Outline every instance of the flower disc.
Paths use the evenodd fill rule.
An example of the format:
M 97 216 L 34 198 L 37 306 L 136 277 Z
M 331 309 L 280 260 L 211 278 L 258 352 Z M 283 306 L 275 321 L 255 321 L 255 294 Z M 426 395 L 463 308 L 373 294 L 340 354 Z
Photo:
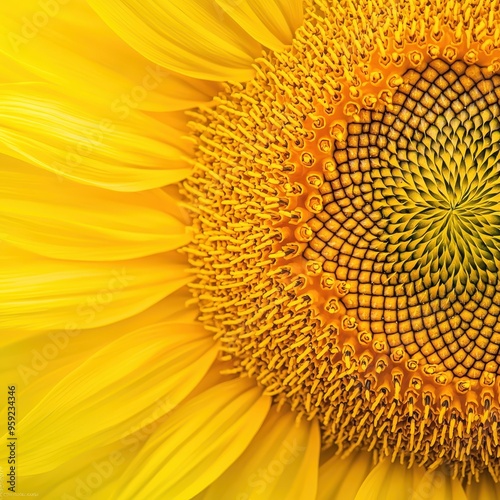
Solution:
M 389 109 L 363 111 L 359 122 L 349 124 L 347 140 L 336 144 L 333 159 L 336 167 L 333 172 L 327 172 L 321 189 L 323 210 L 307 222 L 315 234 L 303 255 L 306 259 L 320 263 L 325 272 L 333 273 L 336 279 L 347 280 L 350 286 L 349 299 L 345 301 L 346 309 L 356 315 L 375 334 L 384 335 L 391 349 L 401 346 L 413 359 L 435 365 L 441 371 L 451 370 L 453 376 L 479 379 L 485 372 L 495 374 L 499 371 L 500 321 L 500 286 L 499 282 L 500 256 L 500 129 L 499 116 L 500 76 L 485 77 L 480 67 L 457 61 L 451 66 L 439 59 L 430 63 L 421 73 L 411 69 L 403 75 L 404 84 L 397 89 Z
M 213 106 L 193 114 L 192 129 L 198 152 L 192 176 L 184 185 L 184 194 L 193 213 L 193 242 L 187 249 L 196 279 L 191 286 L 205 325 L 220 342 L 231 373 L 254 378 L 280 404 L 288 403 L 300 417 L 320 420 L 324 448 L 334 445 L 340 454 L 359 449 L 373 450 L 376 460 L 386 456 L 410 465 L 416 462 L 433 470 L 444 463 L 455 477 L 470 479 L 488 468 L 495 480 L 500 479 L 498 423 L 499 416 L 500 316 L 500 116 L 500 44 L 499 13 L 490 2 L 432 4 L 408 2 L 318 2 L 309 2 L 306 20 L 288 51 L 267 54 L 255 64 L 255 78 L 246 84 L 228 84 Z

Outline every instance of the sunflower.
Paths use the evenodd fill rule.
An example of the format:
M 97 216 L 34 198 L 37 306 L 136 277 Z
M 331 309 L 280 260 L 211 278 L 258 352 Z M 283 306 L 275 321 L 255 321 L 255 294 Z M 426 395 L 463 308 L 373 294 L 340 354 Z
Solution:
M 319 499 L 500 499 L 500 378 L 500 12 L 498 0 L 105 0 L 23 0 L 1 6 L 0 145 L 2 180 L 0 188 L 2 375 L 6 395 L 1 421 L 8 423 L 1 457 L 4 492 L 53 499 Z

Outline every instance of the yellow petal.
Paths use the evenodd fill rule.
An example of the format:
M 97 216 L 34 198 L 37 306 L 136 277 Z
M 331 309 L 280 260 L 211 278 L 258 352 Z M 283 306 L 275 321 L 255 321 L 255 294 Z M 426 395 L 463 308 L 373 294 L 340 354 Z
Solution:
M 116 496 L 117 500 L 134 499 L 138 500 L 173 499 L 180 500 L 192 498 L 215 480 L 241 455 L 250 443 L 267 415 L 270 405 L 270 398 L 261 395 L 261 391 L 251 380 L 239 378 L 218 385 L 180 405 L 173 413 L 154 433 L 131 463 L 117 487 Z
M 168 321 L 193 323 L 199 313 L 195 305 L 187 307 L 186 302 L 191 296 L 187 287 L 183 287 L 141 313 L 112 324 L 101 327 L 71 331 L 58 330 L 26 332 L 13 331 L 10 335 L 0 335 L 0 349 L 2 353 L 2 362 L 0 366 L 0 377 L 17 386 L 19 393 L 28 408 L 33 408 L 55 384 L 105 345 L 130 332 L 148 325 Z
M 295 413 L 288 411 L 279 412 L 274 409 L 269 414 L 261 428 L 250 445 L 240 458 L 220 477 L 211 485 L 203 496 L 203 500 L 218 500 L 222 498 L 255 498 L 272 500 L 277 499 L 315 499 L 320 448 L 319 428 L 316 421 L 310 422 L 303 420 L 297 425 Z
M 176 200 L 161 190 L 157 190 L 134 193 L 120 193 L 83 185 L 67 180 L 62 184 L 58 176 L 10 157 L 0 155 L 0 173 L 2 180 L 0 187 L 0 238 L 15 246 L 45 256 L 59 259 L 112 261 L 137 258 L 174 249 L 186 244 L 189 240 L 185 224 L 176 215 Z
M 26 492 L 36 492 L 43 498 L 61 498 L 61 500 L 75 500 L 80 496 L 91 495 L 91 498 L 107 500 L 113 497 L 118 486 L 117 481 L 137 454 L 145 442 L 159 426 L 163 420 L 171 417 L 172 413 L 168 413 L 156 420 L 155 411 L 143 418 L 145 425 L 139 428 L 132 434 L 119 439 L 110 445 L 93 447 L 89 450 L 83 452 L 53 470 L 43 474 L 18 477 L 19 490 Z M 219 372 L 223 367 L 228 368 L 228 364 L 216 361 L 210 368 L 202 380 L 184 401 L 188 401 L 200 393 L 217 384 L 228 380 L 228 376 L 219 376 Z M 34 396 L 38 390 L 46 390 L 44 385 L 31 382 L 24 392 L 19 392 L 18 396 L 29 409 L 35 407 Z M 122 335 L 128 333 L 130 324 L 136 323 L 137 316 L 119 324 L 108 326 L 105 331 L 110 332 L 115 326 L 122 329 Z M 163 317 L 166 310 L 172 309 L 172 301 L 171 297 L 151 309 L 163 307 Z M 156 314 L 149 317 L 150 324 L 161 316 Z M 177 310 L 172 317 L 183 317 L 186 315 Z M 147 317 L 141 317 L 141 323 L 148 322 Z M 51 388 L 56 384 L 48 382 Z M 105 329 L 100 329 L 101 337 Z M 62 376 L 55 380 L 62 380 Z M 99 329 L 94 329 L 97 334 Z M 193 312 L 192 308 L 189 315 Z M 13 380 L 8 378 L 4 380 Z
M 219 358 L 211 367 L 203 379 L 190 394 L 185 401 L 188 401 L 197 397 L 201 394 L 211 389 L 215 386 L 228 381 L 239 378 L 239 375 L 233 373 L 229 375 L 223 372 L 234 370 L 234 364 L 230 361 L 221 361 Z
M 466 488 L 466 495 L 468 500 L 500 500 L 500 485 L 494 481 L 489 473 L 485 472 L 479 476 L 479 480 L 478 482 L 473 478 L 471 484 L 468 484 Z
M 19 475 L 39 474 L 51 470 L 86 450 L 105 445 L 122 437 L 128 446 L 138 445 L 133 433 L 171 411 L 192 390 L 205 374 L 217 355 L 218 347 L 200 324 L 181 324 L 167 321 L 131 332 L 106 345 L 64 378 L 50 391 L 42 401 L 17 423 L 17 433 L 23 437 L 23 459 L 19 466 Z
M 105 2 L 98 0 L 89 0 L 90 4 L 112 29 L 131 46 L 151 61 L 173 71 L 192 77 L 218 81 L 231 80 L 243 81 L 252 78 L 253 72 L 251 66 L 255 57 L 260 56 L 260 45 L 234 21 L 212 0 L 163 0 L 159 2 L 151 0 L 109 0 Z
M 24 0 L 18 2 L 0 3 L 0 12 L 2 20 L 0 30 L 0 50 L 9 58 L 20 63 L 37 76 L 61 85 L 61 91 L 66 91 L 93 101 L 97 100 L 117 109 L 124 106 L 153 111 L 166 111 L 189 108 L 210 100 L 216 91 L 211 84 L 193 79 L 180 77 L 146 60 L 118 37 L 83 0 Z M 17 75 L 17 81 L 32 81 L 21 73 Z
M 287 45 L 291 44 L 295 30 L 302 24 L 303 19 L 302 0 L 241 0 L 236 2 L 232 0 L 216 0 L 218 5 L 256 40 L 266 47 L 277 51 L 281 50 Z
M 8 83 L 29 82 L 42 82 L 43 78 L 36 76 L 34 72 L 31 71 L 20 63 L 20 62 L 4 55 L 0 48 L 0 84 Z
M 354 500 L 400 500 L 404 498 L 412 496 L 416 485 L 418 485 L 425 472 L 423 468 L 415 466 L 409 469 L 405 466 L 395 463 L 393 463 L 387 458 L 375 466 L 363 482 L 356 495 Z
M 317 500 L 328 500 L 336 498 L 344 500 L 353 500 L 356 496 L 361 485 L 368 475 L 372 468 L 372 457 L 370 453 L 363 451 L 352 453 L 347 457 L 343 459 L 338 456 L 334 456 L 327 461 L 321 466 L 319 471 L 318 492 Z
M 88 498 L 94 500 L 108 500 L 112 498 L 113 491 L 120 476 L 126 468 L 129 462 L 135 454 L 120 440 L 112 444 L 99 448 L 95 447 L 91 450 L 81 454 L 54 470 L 47 473 L 35 476 L 19 477 L 17 486 L 19 491 L 36 493 L 41 499 L 76 500 L 83 498 Z
M 112 262 L 86 262 L 54 260 L 34 255 L 0 242 L 0 331 L 13 335 L 15 330 L 24 331 L 63 330 L 70 335 L 85 329 L 106 325 L 132 316 L 146 309 L 189 282 L 184 258 L 175 252 L 137 259 Z
M 190 294 L 185 287 L 142 313 L 123 321 L 104 327 L 86 330 L 75 336 L 71 336 L 59 331 L 43 333 L 25 341 L 9 344 L 8 340 L 15 335 L 0 336 L 2 359 L 0 379 L 9 385 L 17 385 L 17 396 L 23 407 L 22 414 L 33 408 L 63 379 L 106 345 L 113 341 L 147 325 L 168 321 L 172 323 L 182 321 L 192 322 L 198 313 L 195 307 L 186 308 L 185 303 Z M 97 471 L 104 471 L 101 478 L 106 485 L 103 495 L 107 488 L 107 479 L 117 478 L 137 452 L 141 445 L 156 428 L 158 410 L 156 406 L 151 413 L 142 418 L 134 433 L 121 438 L 112 445 L 107 445 L 103 448 L 97 445 L 60 465 L 54 471 L 36 476 L 19 476 L 18 488 L 24 492 L 36 492 L 44 498 L 59 498 L 56 494 L 68 494 L 73 497 L 76 491 L 85 490 L 90 487 L 95 499 L 102 489 L 96 476 Z M 7 408 L 0 410 L 0 419 L 7 421 Z M 104 473 L 109 467 L 113 467 L 113 475 L 109 478 Z
M 415 486 L 414 493 L 415 500 L 418 500 L 422 498 L 430 498 L 433 500 L 467 500 L 467 497 L 459 480 L 452 478 L 448 469 L 441 467 L 436 470 L 427 472 Z M 493 497 L 483 497 L 490 499 Z
M 50 171 L 60 177 L 103 188 L 119 191 L 137 191 L 159 187 L 182 180 L 190 171 L 187 160 L 192 147 L 180 138 L 185 134 L 138 111 L 123 107 L 120 117 L 114 119 L 110 110 L 95 106 L 90 109 L 76 97 L 62 97 L 56 88 L 47 84 L 7 84 L 0 86 L 0 152 L 23 160 Z

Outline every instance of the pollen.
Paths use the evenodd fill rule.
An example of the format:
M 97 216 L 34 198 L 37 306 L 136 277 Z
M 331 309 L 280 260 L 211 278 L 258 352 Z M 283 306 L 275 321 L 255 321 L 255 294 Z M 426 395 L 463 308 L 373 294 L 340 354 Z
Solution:
M 193 241 L 186 249 L 194 278 L 190 286 L 201 313 L 199 318 L 221 344 L 222 358 L 232 366 L 227 373 L 254 378 L 278 405 L 289 404 L 299 418 L 320 420 L 323 448 L 333 447 L 343 457 L 360 448 L 372 452 L 376 461 L 383 458 L 433 469 L 445 465 L 453 476 L 470 482 L 486 469 L 500 481 L 500 447 L 497 427 L 500 416 L 500 20 L 498 1 L 318 1 L 307 1 L 305 21 L 288 50 L 265 54 L 255 62 L 255 78 L 246 83 L 228 83 L 212 105 L 192 113 L 191 136 L 197 151 L 192 175 L 183 185 L 183 194 L 193 219 Z

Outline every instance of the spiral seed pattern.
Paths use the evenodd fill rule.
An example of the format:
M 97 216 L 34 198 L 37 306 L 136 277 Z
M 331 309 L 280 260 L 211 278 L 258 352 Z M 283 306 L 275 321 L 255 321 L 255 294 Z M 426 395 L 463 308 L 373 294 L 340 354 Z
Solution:
M 353 1 L 306 0 L 306 17 L 289 50 L 265 54 L 254 63 L 255 78 L 248 82 L 227 84 L 211 105 L 192 113 L 191 134 L 196 150 L 192 174 L 181 187 L 193 219 L 192 242 L 186 248 L 194 280 L 189 284 L 202 321 L 221 347 L 221 360 L 227 363 L 226 374 L 253 378 L 277 405 L 289 405 L 299 418 L 319 419 L 322 445 L 344 456 L 361 448 L 373 453 L 375 463 L 384 458 L 433 470 L 443 465 L 456 478 L 471 481 L 487 473 L 500 482 L 500 408 L 499 247 L 499 187 L 500 16 L 496 3 L 482 0 L 439 2 L 367 0 Z
M 405 74 L 391 105 L 382 111 L 362 111 L 360 123 L 350 123 L 346 141 L 338 142 L 333 157 L 338 168 L 324 176 L 326 181 L 320 189 L 324 210 L 308 223 L 316 235 L 304 255 L 308 259 L 321 262 L 324 270 L 349 283 L 351 287 L 350 301 L 345 303 L 347 310 L 356 310 L 359 319 L 368 323 L 373 334 L 385 334 L 391 348 L 403 347 L 415 359 L 424 358 L 429 364 L 452 371 L 455 376 L 478 379 L 484 371 L 497 373 L 500 365 L 500 287 L 499 283 L 500 255 L 500 129 L 499 116 L 500 76 L 485 77 L 480 67 L 457 61 L 451 66 L 441 60 L 431 62 L 421 73 L 412 69 Z

